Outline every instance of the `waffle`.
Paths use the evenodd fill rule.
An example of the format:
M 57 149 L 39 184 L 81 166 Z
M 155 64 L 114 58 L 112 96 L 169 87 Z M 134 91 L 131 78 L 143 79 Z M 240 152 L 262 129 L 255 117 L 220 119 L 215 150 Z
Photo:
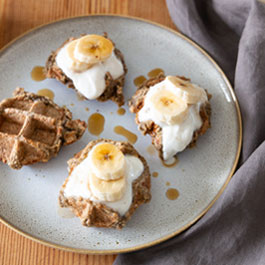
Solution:
M 136 151 L 132 145 L 127 142 L 121 142 L 104 139 L 99 139 L 89 143 L 87 146 L 68 161 L 69 171 L 71 173 L 73 169 L 85 159 L 92 148 L 97 144 L 101 142 L 107 142 L 116 145 L 123 153 L 135 156 L 141 160 L 144 166 L 144 169 L 141 175 L 132 182 L 133 198 L 131 205 L 126 213 L 122 217 L 118 212 L 102 203 L 97 202 L 81 197 L 65 197 L 64 190 L 68 181 L 68 177 L 65 181 L 60 191 L 59 200 L 60 207 L 67 207 L 71 209 L 77 217 L 79 217 L 84 226 L 92 227 L 100 227 L 121 229 L 125 226 L 137 208 L 144 203 L 148 203 L 151 199 L 151 184 L 149 168 L 145 159 Z
M 138 117 L 138 113 L 144 105 L 144 101 L 145 97 L 148 92 L 150 87 L 155 85 L 158 83 L 163 81 L 166 77 L 162 74 L 154 78 L 147 80 L 137 88 L 137 90 L 133 96 L 129 101 L 128 105 L 131 112 L 136 114 L 135 121 L 143 135 L 150 134 L 152 141 L 152 143 L 159 153 L 159 157 L 163 160 L 163 156 L 162 133 L 162 128 L 151 120 L 144 122 L 140 122 Z M 201 106 L 200 110 L 200 114 L 202 121 L 202 126 L 198 130 L 194 132 L 193 137 L 187 148 L 191 148 L 195 146 L 198 138 L 202 135 L 206 133 L 206 132 L 211 126 L 210 118 L 211 116 L 211 106 L 209 102 L 207 102 Z M 181 76 L 177 76 L 181 79 L 190 81 L 191 80 Z M 205 90 L 207 94 L 209 101 L 212 96 Z
M 124 59 L 124 57 L 120 50 L 115 47 L 114 52 L 118 59 L 122 62 L 124 70 L 124 74 L 115 80 L 108 71 L 105 76 L 105 82 L 106 86 L 105 90 L 102 95 L 97 98 L 98 101 L 103 102 L 110 100 L 114 102 L 119 106 L 125 105 L 124 104 L 123 88 L 125 80 L 125 76 L 127 72 L 127 68 Z M 51 52 L 51 53 L 47 60 L 45 70 L 47 78 L 54 78 L 56 79 L 68 87 L 75 89 L 78 94 L 82 97 L 85 97 L 79 93 L 76 89 L 71 79 L 67 77 L 63 71 L 57 66 L 56 61 L 56 57 L 60 50 L 68 43 L 76 39 L 72 37 L 67 40 L 55 51 Z M 106 33 L 102 36 L 108 38 Z M 114 47 L 115 45 L 113 41 Z
M 61 146 L 70 144 L 78 140 L 84 133 L 86 126 L 85 122 L 78 120 L 72 120 L 72 114 L 68 109 L 59 107 L 51 100 L 43 96 L 39 96 L 32 93 L 25 92 L 23 88 L 17 88 L 13 95 L 15 97 L 6 99 L 0 102 L 0 159 L 14 169 L 19 169 L 24 165 L 32 164 L 38 162 L 46 162 L 53 157 L 57 155 Z

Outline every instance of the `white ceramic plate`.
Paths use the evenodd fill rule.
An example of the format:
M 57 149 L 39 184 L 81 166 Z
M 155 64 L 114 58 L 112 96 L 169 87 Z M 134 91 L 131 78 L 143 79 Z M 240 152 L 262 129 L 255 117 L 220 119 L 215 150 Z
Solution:
M 90 141 L 98 138 L 86 132 L 81 140 L 72 145 L 62 148 L 58 156 L 47 163 L 40 163 L 24 167 L 20 170 L 11 170 L 7 165 L 0 163 L 0 219 L 18 232 L 42 243 L 74 251 L 90 253 L 114 253 L 130 251 L 153 245 L 181 232 L 192 224 L 207 211 L 226 186 L 235 168 L 238 158 L 241 145 L 241 123 L 239 109 L 231 87 L 223 73 L 210 57 L 200 48 L 182 35 L 164 27 L 145 21 L 126 17 L 97 15 L 67 19 L 38 28 L 21 37 L 2 50 L 0 56 L 0 99 L 10 97 L 16 86 L 21 86 L 29 91 L 36 92 L 44 87 L 54 91 L 56 104 L 65 105 L 73 112 L 73 116 L 87 121 L 89 116 L 97 111 L 104 115 L 106 120 L 104 132 L 99 136 L 116 140 L 126 140 L 113 132 L 114 126 L 121 125 L 138 135 L 138 139 L 134 146 L 147 159 L 151 172 L 158 171 L 160 176 L 152 179 L 152 199 L 150 203 L 142 206 L 137 210 L 128 224 L 123 230 L 88 228 L 82 226 L 78 218 L 65 219 L 58 215 L 58 204 L 57 200 L 59 189 L 67 175 L 67 160 L 86 145 Z M 101 34 L 106 31 L 124 55 L 128 70 L 124 92 L 126 101 L 132 96 L 136 89 L 133 83 L 134 78 L 140 75 L 146 75 L 152 69 L 159 67 L 165 70 L 166 74 L 189 76 L 192 81 L 207 89 L 212 95 L 212 128 L 199 140 L 196 148 L 190 149 L 178 155 L 179 162 L 175 168 L 164 168 L 156 155 L 150 155 L 146 150 L 151 143 L 150 138 L 139 133 L 134 122 L 134 115 L 130 113 L 126 104 L 126 113 L 123 117 L 116 114 L 117 106 L 112 102 L 100 103 L 96 101 L 79 101 L 74 90 L 69 89 L 53 79 L 36 82 L 31 79 L 30 74 L 33 67 L 37 65 L 44 65 L 48 55 L 65 41 L 68 37 L 88 33 Z M 165 194 L 168 188 L 176 188 L 180 194 L 177 200 L 168 200 Z M 87 106 L 91 111 L 86 111 Z

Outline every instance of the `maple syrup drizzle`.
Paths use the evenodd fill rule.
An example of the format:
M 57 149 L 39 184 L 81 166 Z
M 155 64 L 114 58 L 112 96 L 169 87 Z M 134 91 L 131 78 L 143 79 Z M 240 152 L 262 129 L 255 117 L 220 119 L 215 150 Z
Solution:
M 47 78 L 46 77 L 44 70 L 45 68 L 41 66 L 36 66 L 32 69 L 31 74 L 31 76 L 32 80 L 37 81 L 41 81 Z
M 137 140 L 137 135 L 136 135 L 123 127 L 124 126 L 115 126 L 114 131 L 115 133 L 123 136 L 126 137 L 129 143 L 134 144 Z
M 164 70 L 160 68 L 156 68 L 152 70 L 147 74 L 149 78 L 153 78 L 158 76 L 160 74 L 164 74 Z
M 166 192 L 166 197 L 170 200 L 175 200 L 179 197 L 179 193 L 177 189 L 173 188 L 169 188 Z
M 169 164 L 168 165 L 165 161 L 161 160 L 161 161 L 163 165 L 164 166 L 170 168 L 175 166 L 178 162 L 178 158 L 177 157 L 173 157 L 174 160 L 175 161 Z
M 146 151 L 147 151 L 149 155 L 154 155 L 156 152 L 156 150 L 154 146 L 153 145 L 149 145 L 146 149 Z
M 49 99 L 53 100 L 55 95 L 54 96 L 54 92 L 49 89 L 43 88 L 45 89 L 42 89 L 38 90 L 37 95 L 48 97 Z
M 126 112 L 127 111 L 123 108 L 119 108 L 117 111 L 117 114 L 120 115 L 124 115 Z
M 89 117 L 88 122 L 88 131 L 92 134 L 97 136 L 101 134 L 104 129 L 105 120 L 104 116 L 99 113 L 94 113 Z
M 135 86 L 139 87 L 139 86 L 143 84 L 143 82 L 147 80 L 145 76 L 142 75 L 137 77 L 134 79 L 134 82 Z
M 84 101 L 85 99 L 85 97 L 78 93 L 77 92 L 77 97 L 78 101 Z
M 153 172 L 152 175 L 152 177 L 156 177 L 154 178 L 158 177 L 159 173 L 158 175 L 158 172 Z

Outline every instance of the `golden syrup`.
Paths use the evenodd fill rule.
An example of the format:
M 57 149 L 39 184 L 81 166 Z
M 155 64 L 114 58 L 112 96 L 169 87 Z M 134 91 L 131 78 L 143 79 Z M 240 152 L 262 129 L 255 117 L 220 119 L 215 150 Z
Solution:
M 95 113 L 91 115 L 88 120 L 88 131 L 92 134 L 97 136 L 101 134 L 104 129 L 105 120 L 104 116 L 99 113 Z
M 170 168 L 170 167 L 174 167 L 178 162 L 178 158 L 177 157 L 173 157 L 174 161 L 172 163 L 168 164 L 164 161 L 162 159 L 161 161 L 163 165 L 164 166 Z
M 150 78 L 154 78 L 158 76 L 160 74 L 164 74 L 164 70 L 160 68 L 156 68 L 152 70 L 148 73 L 148 77 Z
M 44 70 L 45 68 L 41 66 L 36 66 L 32 69 L 31 74 L 31 76 L 32 80 L 37 81 L 41 81 L 47 78 L 46 77 Z
M 134 81 L 135 86 L 139 87 L 139 86 L 143 84 L 145 80 L 146 81 L 147 80 L 145 76 L 139 76 L 135 78 Z
M 156 150 L 154 146 L 153 145 L 149 145 L 146 150 L 147 151 L 149 155 L 155 155 L 156 154 Z
M 37 95 L 43 96 L 47 97 L 52 100 L 54 99 L 54 92 L 49 89 L 45 89 L 47 88 L 38 90 Z
M 166 186 L 170 186 L 171 185 L 170 182 L 166 182 Z
M 153 172 L 152 175 L 152 177 L 156 177 L 154 178 L 158 177 L 159 173 L 158 175 L 158 172 Z
M 84 101 L 85 99 L 85 97 L 78 93 L 77 92 L 77 97 L 78 101 Z
M 88 113 L 89 109 L 87 106 L 85 109 Z
M 123 108 L 119 108 L 117 111 L 117 114 L 120 115 L 124 115 L 126 112 L 127 111 Z
M 74 213 L 68 208 L 63 208 L 58 205 L 57 212 L 58 215 L 63 218 L 71 218 L 75 217 Z
M 123 136 L 126 137 L 129 143 L 134 144 L 137 140 L 137 135 L 136 135 L 123 127 L 124 126 L 116 126 L 114 129 L 114 131 L 115 133 Z
M 179 193 L 177 189 L 173 188 L 169 188 L 166 192 L 166 197 L 170 200 L 175 200 L 179 197 Z

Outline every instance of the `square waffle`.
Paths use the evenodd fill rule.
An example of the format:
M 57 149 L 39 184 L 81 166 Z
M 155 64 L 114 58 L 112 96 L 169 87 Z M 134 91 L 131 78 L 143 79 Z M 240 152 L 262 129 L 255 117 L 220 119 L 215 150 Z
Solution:
M 24 165 L 32 164 L 38 162 L 46 162 L 53 157 L 57 155 L 61 146 L 70 144 L 78 140 L 83 134 L 86 128 L 86 123 L 79 120 L 72 120 L 72 113 L 66 108 L 61 108 L 51 100 L 45 97 L 31 93 L 25 92 L 23 88 L 17 88 L 14 93 L 14 97 L 6 99 L 0 102 L 0 160 L 7 164 L 12 168 L 19 169 Z

